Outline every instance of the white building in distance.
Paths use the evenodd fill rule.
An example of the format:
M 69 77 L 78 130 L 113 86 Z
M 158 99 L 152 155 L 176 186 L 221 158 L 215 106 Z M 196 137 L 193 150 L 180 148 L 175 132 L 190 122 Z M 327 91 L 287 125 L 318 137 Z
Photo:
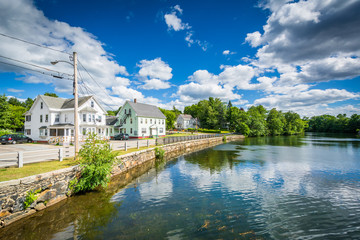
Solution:
M 127 133 L 130 138 L 144 138 L 166 136 L 166 119 L 165 115 L 161 112 L 159 108 L 155 106 L 147 104 L 139 103 L 134 98 L 134 102 L 126 101 L 117 115 L 119 121 L 114 125 L 115 130 L 121 133 Z
M 179 129 L 197 128 L 198 126 L 197 127 L 198 122 L 196 118 L 194 118 L 190 115 L 186 114 L 181 114 L 177 117 L 176 124 L 176 128 Z
M 73 141 L 74 131 L 74 99 L 57 98 L 43 95 L 38 95 L 30 110 L 25 113 L 25 122 L 24 127 L 25 131 L 25 135 L 36 141 L 47 141 L 57 137 L 67 137 L 68 141 Z M 97 101 L 94 96 L 83 96 L 78 99 L 79 138 L 82 141 L 88 133 L 95 133 L 100 136 L 108 138 L 111 129 L 106 124 L 106 111 Z

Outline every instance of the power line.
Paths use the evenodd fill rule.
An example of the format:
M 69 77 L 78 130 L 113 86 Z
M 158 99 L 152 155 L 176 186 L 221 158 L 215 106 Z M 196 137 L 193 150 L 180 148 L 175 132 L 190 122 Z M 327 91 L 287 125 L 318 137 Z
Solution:
M 102 88 L 99 84 L 92 76 L 89 72 L 83 65 L 80 61 L 79 59 L 78 61 L 80 65 L 86 72 L 90 77 L 96 84 L 108 97 L 113 104 L 116 105 L 116 104 L 113 100 L 111 96 Z
M 5 37 L 13 39 L 19 41 L 29 44 L 39 47 L 51 50 L 58 52 L 63 53 L 70 55 L 71 55 L 71 54 L 65 51 L 60 50 L 49 47 L 39 44 L 27 41 L 28 40 L 24 40 L 16 37 L 11 36 L 1 33 L 0 34 L 0 35 Z
M 44 67 L 37 65 L 29 63 L 19 60 L 4 56 L 0 55 L 0 57 L 6 59 L 17 62 L 25 64 L 39 68 L 49 71 L 58 73 L 58 74 L 62 73 L 61 74 L 67 75 L 72 77 L 73 75 L 70 74 L 57 71 Z
M 68 78 L 55 75 L 44 72 L 37 70 L 33 69 L 18 65 L 9 63 L 7 62 L 0 61 L 0 63 L 21 68 L 32 71 L 40 73 L 46 75 L 61 79 L 73 81 L 73 79 Z

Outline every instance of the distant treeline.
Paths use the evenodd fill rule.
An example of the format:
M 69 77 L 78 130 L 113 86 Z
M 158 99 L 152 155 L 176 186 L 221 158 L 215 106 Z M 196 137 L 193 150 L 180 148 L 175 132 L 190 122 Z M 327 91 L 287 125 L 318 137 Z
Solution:
M 311 117 L 310 119 L 305 118 L 308 122 L 308 128 L 305 130 L 312 132 L 324 132 L 345 133 L 354 133 L 359 132 L 360 128 L 360 115 L 356 114 L 353 114 L 350 118 L 345 115 L 347 114 L 338 114 L 336 117 L 331 115 L 324 115 Z
M 290 135 L 302 133 L 304 132 L 307 126 L 307 122 L 305 120 L 301 119 L 299 114 L 292 112 L 285 112 L 279 111 L 274 108 L 269 111 L 262 106 L 252 106 L 246 112 L 244 109 L 232 106 L 231 100 L 227 105 L 218 98 L 214 98 L 210 97 L 209 100 L 203 100 L 184 109 L 184 114 L 189 114 L 199 119 L 202 128 L 213 129 L 227 129 L 241 133 L 246 136 L 284 135 L 282 134 Z
M 210 97 L 208 100 L 203 100 L 190 106 L 185 107 L 184 113 L 189 114 L 198 119 L 200 123 L 200 127 L 208 129 L 228 129 L 232 131 L 238 132 L 248 136 L 286 135 L 300 134 L 305 131 L 328 132 L 344 132 L 355 133 L 359 131 L 360 127 L 360 115 L 354 114 L 349 118 L 344 114 L 339 114 L 337 117 L 328 115 L 317 116 L 309 118 L 305 117 L 301 118 L 299 114 L 291 111 L 285 112 L 279 111 L 274 108 L 269 111 L 262 106 L 252 106 L 246 111 L 242 108 L 233 107 L 230 100 L 227 105 L 219 99 Z

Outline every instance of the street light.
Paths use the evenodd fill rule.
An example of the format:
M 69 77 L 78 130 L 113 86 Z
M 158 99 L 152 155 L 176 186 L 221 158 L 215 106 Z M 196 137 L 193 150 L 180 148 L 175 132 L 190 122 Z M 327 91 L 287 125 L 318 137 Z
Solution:
M 73 63 L 67 61 L 61 60 L 52 61 L 51 64 L 54 65 L 60 62 L 68 63 L 74 67 L 74 119 L 75 137 L 75 160 L 77 156 L 77 154 L 79 151 L 79 135 L 78 116 L 78 91 L 77 72 L 77 53 L 75 52 L 73 52 Z

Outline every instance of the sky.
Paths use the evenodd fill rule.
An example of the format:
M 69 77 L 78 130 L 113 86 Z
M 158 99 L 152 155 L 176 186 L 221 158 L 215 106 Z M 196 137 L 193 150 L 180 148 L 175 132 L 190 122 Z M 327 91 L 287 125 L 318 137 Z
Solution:
M 155 0 L 76 0 L 0 0 L 0 94 L 20 99 L 33 98 L 46 92 L 54 92 L 64 98 L 72 98 L 72 65 L 62 62 L 52 66 L 50 62 L 55 60 L 71 61 L 70 57 L 74 51 L 78 53 L 79 95 L 93 94 L 109 110 L 115 110 L 126 101 L 136 98 L 138 102 L 146 103 L 169 109 L 174 106 L 180 110 L 209 97 L 219 98 L 225 102 L 231 101 L 234 106 L 246 108 L 255 105 L 263 105 L 266 109 L 276 108 L 283 111 L 294 111 L 304 116 L 327 114 L 360 114 L 360 0 L 315 0 L 301 1 L 279 0 L 199 0 L 195 1 Z M 57 79 L 51 75 L 64 77 Z

